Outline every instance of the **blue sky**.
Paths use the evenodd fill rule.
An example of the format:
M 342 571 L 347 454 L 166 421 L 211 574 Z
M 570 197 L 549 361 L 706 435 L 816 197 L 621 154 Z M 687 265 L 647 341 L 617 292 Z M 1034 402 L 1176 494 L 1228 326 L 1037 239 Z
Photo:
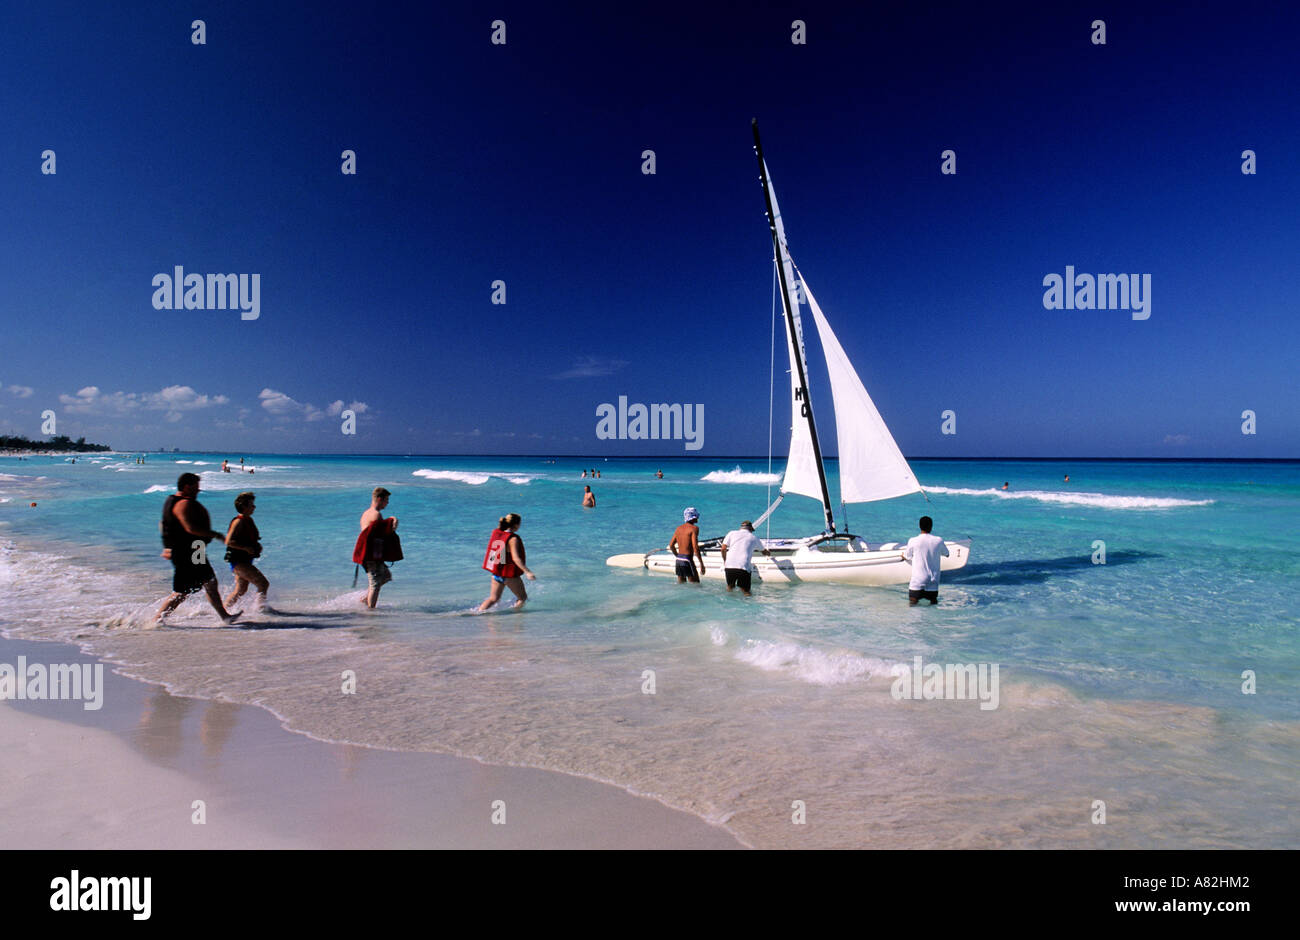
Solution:
M 704 455 L 766 454 L 772 261 L 748 122 L 757 116 L 793 253 L 904 453 L 913 456 L 1300 457 L 1300 402 L 1296 379 L 1300 97 L 1294 59 L 1300 13 L 1267 5 L 952 5 L 914 13 L 821 3 L 727 5 L 452 5 L 208 4 L 195 12 L 161 2 L 119 10 L 53 2 L 0 10 L 0 206 L 0 299 L 5 335 L 0 374 L 0 432 L 39 436 L 43 410 L 55 410 L 59 432 L 129 447 L 261 451 L 684 455 L 683 443 L 597 440 L 596 406 L 619 399 L 705 405 Z M 154 310 L 152 278 L 179 265 L 192 273 L 259 273 L 262 311 L 254 322 L 230 310 Z M 1126 310 L 1045 310 L 1043 277 L 1076 271 L 1152 275 L 1151 318 L 1136 322 Z M 813 395 L 827 451 L 834 452 L 828 387 L 814 348 Z M 356 151 L 357 175 L 340 173 L 342 150 Z M 341 434 L 341 410 L 357 413 L 356 435 Z M 957 175 L 939 173 L 945 149 L 956 151 Z M 193 18 L 205 19 L 206 45 L 191 44 Z M 506 45 L 491 44 L 492 20 L 506 21 Z M 1093 19 L 1106 20 L 1106 45 L 1091 43 Z M 792 20 L 805 21 L 807 44 L 791 44 Z M 944 410 L 957 412 L 957 434 L 940 433 Z M 1244 149 L 1257 152 L 1257 174 L 1241 173 Z M 57 174 L 41 174 L 43 150 L 55 150 Z M 1256 412 L 1257 434 L 1241 434 L 1244 410 Z M 642 174 L 643 150 L 656 152 L 656 174 Z M 490 303 L 496 279 L 506 282 L 506 304 Z

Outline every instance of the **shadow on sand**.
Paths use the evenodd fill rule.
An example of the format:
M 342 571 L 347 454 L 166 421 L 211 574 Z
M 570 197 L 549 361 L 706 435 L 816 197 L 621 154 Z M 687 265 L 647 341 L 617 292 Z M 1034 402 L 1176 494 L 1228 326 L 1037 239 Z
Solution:
M 231 626 L 235 628 L 249 630 L 293 629 L 309 629 L 316 630 L 358 626 L 356 617 L 346 612 L 289 612 L 276 608 L 273 613 L 264 614 L 274 619 L 267 621 L 260 621 L 256 619 L 259 615 L 259 611 L 251 611 L 246 614 L 250 619 L 246 621 L 242 619 Z
M 414 610 L 421 613 L 439 617 L 448 617 L 476 615 L 480 613 L 478 609 L 479 600 L 471 604 L 451 605 L 428 605 L 415 607 Z M 497 612 L 501 610 L 510 609 L 513 597 L 510 601 L 503 600 L 488 612 Z
M 1123 550 L 1106 553 L 1106 565 L 1093 565 L 1090 554 L 1077 555 L 1051 559 L 1034 559 L 1014 560 L 996 563 L 970 564 L 958 571 L 943 574 L 944 581 L 962 585 L 981 584 L 1012 585 L 1041 583 L 1056 575 L 1091 569 L 1136 563 L 1144 560 L 1162 558 L 1162 554 L 1151 552 Z
M 278 629 L 293 630 L 304 629 L 317 630 L 364 626 L 344 612 L 288 612 L 277 609 L 273 614 L 262 614 L 254 610 L 242 615 L 234 624 L 219 626 L 214 625 L 206 626 L 167 623 L 155 628 L 164 630 L 199 630 L 208 631 L 217 629 L 270 630 Z M 275 618 L 270 620 L 257 620 L 258 615 Z

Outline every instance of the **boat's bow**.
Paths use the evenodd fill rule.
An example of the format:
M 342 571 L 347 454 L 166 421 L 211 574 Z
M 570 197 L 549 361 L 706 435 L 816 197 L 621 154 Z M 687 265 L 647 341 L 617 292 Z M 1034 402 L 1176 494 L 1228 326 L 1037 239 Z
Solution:
M 627 553 L 611 556 L 606 561 L 607 566 L 626 568 L 642 568 L 646 567 L 646 561 L 649 556 L 647 553 Z

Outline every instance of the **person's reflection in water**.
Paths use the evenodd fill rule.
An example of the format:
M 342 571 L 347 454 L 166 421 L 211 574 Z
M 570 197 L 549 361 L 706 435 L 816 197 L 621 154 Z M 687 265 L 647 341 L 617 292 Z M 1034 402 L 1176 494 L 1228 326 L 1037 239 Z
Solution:
M 212 761 L 219 759 L 235 727 L 238 713 L 241 706 L 221 701 L 209 701 L 202 717 L 200 727 L 200 739 L 205 757 Z
M 181 724 L 193 706 L 194 700 L 171 695 L 165 688 L 158 685 L 146 699 L 136 734 L 136 746 L 150 758 L 163 763 L 173 760 L 179 756 L 182 750 Z

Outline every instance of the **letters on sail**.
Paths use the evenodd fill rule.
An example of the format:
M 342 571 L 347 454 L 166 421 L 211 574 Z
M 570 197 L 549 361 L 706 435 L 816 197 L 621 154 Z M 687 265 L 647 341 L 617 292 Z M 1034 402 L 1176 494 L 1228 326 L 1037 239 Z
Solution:
M 812 442 L 808 419 L 811 403 L 807 388 L 801 385 L 796 360 L 807 362 L 792 262 L 788 250 L 782 218 L 774 187 L 770 184 L 771 176 L 763 163 L 769 182 L 768 190 L 774 215 L 773 222 L 776 231 L 788 294 L 785 301 L 792 316 L 786 321 L 787 348 L 790 366 L 792 416 L 791 421 L 791 435 L 786 468 L 781 488 L 781 493 L 794 493 L 822 501 L 823 495 L 820 473 Z M 793 334 L 790 324 L 793 320 Z

